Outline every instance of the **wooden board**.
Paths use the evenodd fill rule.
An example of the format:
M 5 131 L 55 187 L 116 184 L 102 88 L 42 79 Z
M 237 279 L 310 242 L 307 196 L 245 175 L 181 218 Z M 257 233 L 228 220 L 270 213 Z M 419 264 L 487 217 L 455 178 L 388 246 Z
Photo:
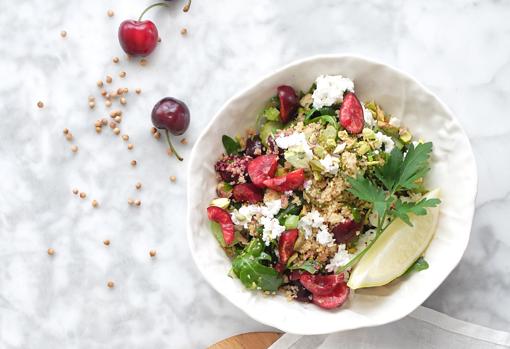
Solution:
M 282 333 L 270 332 L 253 332 L 251 333 L 247 333 L 234 336 L 221 341 L 209 347 L 208 349 L 266 349 L 279 339 L 282 335 Z

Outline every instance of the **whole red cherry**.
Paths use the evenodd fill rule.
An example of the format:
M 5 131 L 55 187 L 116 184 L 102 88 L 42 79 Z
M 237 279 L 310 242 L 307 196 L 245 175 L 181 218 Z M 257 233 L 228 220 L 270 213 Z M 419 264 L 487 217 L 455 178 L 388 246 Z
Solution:
M 152 53 L 156 47 L 158 40 L 158 31 L 156 26 L 152 21 L 148 20 L 142 21 L 142 18 L 145 13 L 152 8 L 158 6 L 169 6 L 165 3 L 156 3 L 146 8 L 137 20 L 126 20 L 121 23 L 119 27 L 118 34 L 119 41 L 122 48 L 126 53 L 132 56 L 140 56 L 145 57 Z

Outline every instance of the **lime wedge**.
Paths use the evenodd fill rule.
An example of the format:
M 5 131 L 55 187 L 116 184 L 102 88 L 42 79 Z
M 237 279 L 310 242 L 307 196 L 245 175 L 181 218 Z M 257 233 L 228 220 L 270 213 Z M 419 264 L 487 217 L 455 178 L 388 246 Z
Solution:
M 427 209 L 427 214 L 422 216 L 410 215 L 410 220 L 413 225 L 412 227 L 398 219 L 391 223 L 353 269 L 347 285 L 352 289 L 379 286 L 385 285 L 403 274 L 423 253 L 428 246 L 433 236 L 436 229 L 439 213 L 439 206 Z M 435 189 L 424 196 L 429 199 L 434 198 L 439 198 L 439 189 Z

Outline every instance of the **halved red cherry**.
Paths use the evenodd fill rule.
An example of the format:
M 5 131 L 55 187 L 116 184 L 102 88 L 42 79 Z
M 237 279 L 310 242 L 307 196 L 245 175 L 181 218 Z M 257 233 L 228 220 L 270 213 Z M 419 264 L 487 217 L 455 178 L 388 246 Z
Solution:
M 280 103 L 280 118 L 283 123 L 286 123 L 296 116 L 299 105 L 299 98 L 296 93 L 294 89 L 290 86 L 286 85 L 282 85 L 277 88 L 277 93 Z
M 336 286 L 331 293 L 326 295 L 322 295 L 312 294 L 312 299 L 313 303 L 322 308 L 327 309 L 333 309 L 339 307 L 347 300 L 350 290 L 348 286 L 344 282 Z
M 346 220 L 338 224 L 332 229 L 332 233 L 334 237 L 337 244 L 344 244 L 352 240 L 356 236 L 356 232 L 360 230 L 363 224 L 357 222 L 353 220 Z
M 351 92 L 347 92 L 344 96 L 342 104 L 339 110 L 339 117 L 341 125 L 351 134 L 357 134 L 362 132 L 364 126 L 364 122 L 363 109 L 361 104 L 355 94 Z
M 254 204 L 263 201 L 263 193 L 261 189 L 251 183 L 241 183 L 243 184 L 238 184 L 234 186 L 232 194 L 235 201 L 241 202 L 245 202 Z
M 223 236 L 224 242 L 225 240 L 226 245 L 230 245 L 234 240 L 235 236 L 234 225 L 230 216 L 229 212 L 219 207 L 213 206 L 209 206 L 207 210 L 209 220 L 215 221 L 220 224 L 222 230 Z
M 264 181 L 269 178 L 273 177 L 276 171 L 278 163 L 278 156 L 273 154 L 269 155 L 262 155 L 257 157 L 249 162 L 247 166 L 248 173 L 250 178 L 254 185 L 260 188 L 264 188 Z
M 305 178 L 304 169 L 298 169 L 281 176 L 264 180 L 263 183 L 266 187 L 274 190 L 279 192 L 283 192 L 296 189 L 303 185 Z
M 278 249 L 279 255 L 279 261 L 276 268 L 279 272 L 283 272 L 286 268 L 287 261 L 294 252 L 294 245 L 297 239 L 299 234 L 297 229 L 292 229 L 286 231 L 282 233 L 279 239 Z
M 300 276 L 300 281 L 303 285 L 306 288 L 315 295 L 321 296 L 331 294 L 337 286 L 344 283 L 344 278 L 343 274 L 319 275 L 305 275 Z

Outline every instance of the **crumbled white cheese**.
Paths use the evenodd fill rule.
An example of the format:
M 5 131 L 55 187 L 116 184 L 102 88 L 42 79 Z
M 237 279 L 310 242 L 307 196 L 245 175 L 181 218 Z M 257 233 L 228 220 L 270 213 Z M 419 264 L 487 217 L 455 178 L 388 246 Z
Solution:
M 261 217 L 260 222 L 263 226 L 262 239 L 266 245 L 269 245 L 271 241 L 279 238 L 281 234 L 285 231 L 285 227 L 279 224 L 278 219 L 271 217 Z
M 381 132 L 376 132 L 375 135 L 377 142 L 377 144 L 379 148 L 384 144 L 385 148 L 384 149 L 385 152 L 389 153 L 393 150 L 394 146 L 394 142 L 391 137 L 390 137 L 386 135 Z
M 299 228 L 304 232 L 305 238 L 309 238 L 312 234 L 312 229 L 315 228 L 319 228 L 324 225 L 324 219 L 321 215 L 317 210 L 312 210 L 312 211 L 303 216 L 298 223 L 298 228 Z
M 370 229 L 360 234 L 357 241 L 355 246 L 357 251 L 355 252 L 359 253 L 367 247 L 372 241 L 375 238 L 376 234 L 376 230 L 374 229 Z
M 389 124 L 395 127 L 400 127 L 401 125 L 401 120 L 399 118 L 395 117 L 390 117 Z
M 276 143 L 279 148 L 286 149 L 292 148 L 297 151 L 301 151 L 305 153 L 307 159 L 313 159 L 313 153 L 311 148 L 307 141 L 304 133 L 296 132 L 287 136 L 283 135 L 278 136 L 275 140 Z
M 282 203 L 280 199 L 266 202 L 265 205 L 244 205 L 239 208 L 239 210 L 235 210 L 231 213 L 231 217 L 234 224 L 243 226 L 244 228 L 248 228 L 248 223 L 250 223 L 254 215 L 259 214 L 264 217 L 268 217 L 272 218 L 278 213 L 281 208 Z
M 371 110 L 363 106 L 363 113 L 365 124 L 370 127 L 371 127 L 375 126 L 376 122 L 374 118 Z
M 346 249 L 346 245 L 344 244 L 339 244 L 338 246 L 338 250 L 334 257 L 330 259 L 330 263 L 326 266 L 326 270 L 329 272 L 335 272 L 338 268 L 343 266 L 349 262 L 354 256 L 354 255 L 349 253 Z
M 325 169 L 323 173 L 328 173 L 334 175 L 336 175 L 339 169 L 339 159 L 331 156 L 332 155 L 327 154 L 324 158 L 319 160 L 319 161 L 324 168 Z
M 319 244 L 327 246 L 333 244 L 334 240 L 334 236 L 328 231 L 327 227 L 324 223 L 319 229 L 319 230 L 316 236 L 316 239 Z
M 345 91 L 349 91 L 354 92 L 354 85 L 353 81 L 340 75 L 333 76 L 329 75 L 321 75 L 316 80 L 316 86 L 317 86 L 312 95 L 313 103 L 313 107 L 317 109 L 333 105 L 333 104 L 342 102 Z

